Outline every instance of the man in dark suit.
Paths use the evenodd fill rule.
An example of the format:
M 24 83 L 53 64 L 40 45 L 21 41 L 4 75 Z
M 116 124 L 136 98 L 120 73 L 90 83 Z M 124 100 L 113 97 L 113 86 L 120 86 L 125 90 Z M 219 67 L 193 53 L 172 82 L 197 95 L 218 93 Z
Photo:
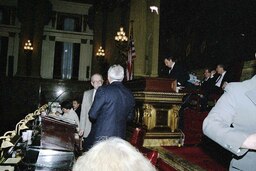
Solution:
M 170 78 L 175 79 L 177 80 L 177 84 L 178 86 L 183 85 L 181 86 L 186 86 L 187 82 L 189 79 L 189 75 L 185 68 L 179 63 L 176 63 L 176 58 L 172 55 L 167 56 L 169 57 L 165 57 L 164 62 L 167 69 L 165 73 L 166 76 Z
M 124 76 L 124 70 L 122 66 L 118 65 L 114 65 L 109 68 L 108 73 L 108 80 L 110 84 L 105 86 L 99 87 L 95 95 L 94 101 L 89 112 L 89 117 L 92 123 L 92 128 L 90 133 L 88 137 L 88 141 L 86 146 L 88 149 L 96 142 L 102 139 L 113 136 L 118 137 L 125 139 L 126 133 L 126 127 L 127 121 L 131 121 L 134 117 L 134 111 L 135 101 L 132 92 L 125 87 L 122 83 Z
M 74 98 L 72 101 L 73 106 L 73 110 L 75 111 L 78 116 L 79 120 L 80 119 L 81 107 L 81 100 L 77 97 L 78 98 Z
M 218 75 L 216 78 L 215 82 L 214 93 L 221 94 L 223 94 L 223 91 L 227 84 L 228 83 L 232 81 L 232 79 L 230 73 L 226 71 L 225 66 L 222 64 L 218 64 L 216 68 L 216 71 Z
M 201 83 L 201 89 L 204 95 L 207 96 L 210 94 L 214 86 L 216 80 L 212 74 L 211 76 L 211 70 L 209 68 L 205 68 L 204 71 L 204 77 Z
M 202 95 L 199 97 L 201 97 L 200 101 L 201 105 L 201 110 L 203 111 L 208 109 L 208 100 L 209 96 L 212 92 L 214 88 L 215 84 L 214 86 L 216 80 L 212 74 L 210 69 L 209 68 L 205 68 L 204 71 L 204 77 L 202 81 L 201 80 L 200 88 Z

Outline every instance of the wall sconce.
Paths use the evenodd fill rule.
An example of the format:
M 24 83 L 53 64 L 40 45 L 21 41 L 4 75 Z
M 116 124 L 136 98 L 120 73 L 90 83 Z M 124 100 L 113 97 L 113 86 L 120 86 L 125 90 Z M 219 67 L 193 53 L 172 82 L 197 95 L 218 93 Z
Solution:
M 103 50 L 102 46 L 100 46 L 97 53 L 96 52 L 96 57 L 98 61 L 98 62 L 102 63 L 104 61 L 105 53 L 104 48 Z
M 115 40 L 119 42 L 128 41 L 127 35 L 126 37 L 124 30 L 123 32 L 123 27 L 120 27 L 120 31 L 118 31 L 116 37 L 115 35 Z
M 27 40 L 27 41 L 24 46 L 24 53 L 26 57 L 26 74 L 27 76 L 31 76 L 31 70 L 32 72 L 31 67 L 32 63 L 31 60 L 32 56 L 33 48 L 32 44 L 30 40 Z
M 118 55 L 115 59 L 115 63 L 117 63 L 124 67 L 125 69 L 126 64 L 128 49 L 128 42 L 127 44 L 128 39 L 124 32 L 123 27 L 120 27 L 120 31 L 118 31 L 116 37 L 115 35 L 116 45 L 117 49 L 118 47 L 119 53 L 119 57 Z
M 105 57 L 105 53 L 103 48 L 101 47 L 103 46 L 100 46 L 97 53 L 96 54 L 97 58 L 104 58 Z
M 31 41 L 29 40 L 25 43 L 24 47 L 24 51 L 33 51 L 33 47 Z

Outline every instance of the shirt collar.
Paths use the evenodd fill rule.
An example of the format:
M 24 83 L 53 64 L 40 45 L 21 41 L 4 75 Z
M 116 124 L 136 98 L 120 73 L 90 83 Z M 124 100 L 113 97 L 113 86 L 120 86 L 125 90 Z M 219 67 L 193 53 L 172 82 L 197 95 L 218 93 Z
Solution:
M 171 67 L 172 69 L 174 67 L 175 63 L 174 61 Z

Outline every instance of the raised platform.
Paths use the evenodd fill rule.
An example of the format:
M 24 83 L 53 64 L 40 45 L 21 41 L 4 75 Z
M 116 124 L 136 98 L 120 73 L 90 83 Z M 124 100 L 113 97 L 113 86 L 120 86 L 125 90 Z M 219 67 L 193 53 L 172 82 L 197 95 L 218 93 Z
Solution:
M 228 169 L 229 161 L 224 161 L 227 163 L 222 163 L 216 159 L 216 155 L 215 157 L 211 154 L 208 153 L 208 151 L 198 146 L 192 146 L 194 147 L 189 146 L 191 147 L 157 147 L 151 148 L 158 151 L 159 155 L 160 158 L 166 163 L 173 168 L 178 171 L 204 171 L 209 170 L 216 171 L 214 170 L 223 171 L 227 171 Z

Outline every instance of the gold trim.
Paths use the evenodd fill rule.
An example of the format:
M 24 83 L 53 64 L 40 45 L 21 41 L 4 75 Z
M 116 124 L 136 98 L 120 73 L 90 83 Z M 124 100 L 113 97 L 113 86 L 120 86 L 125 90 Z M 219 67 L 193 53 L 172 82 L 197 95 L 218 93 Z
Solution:
M 168 146 L 182 146 L 183 144 L 182 138 L 183 136 L 182 132 L 178 129 L 179 114 L 179 110 L 181 107 L 183 97 L 186 93 L 179 93 L 157 92 L 150 92 L 138 91 L 134 92 L 133 91 L 136 102 L 135 117 L 134 122 L 139 125 L 147 126 L 147 132 L 144 141 L 144 145 L 149 146 L 167 145 Z
M 171 108 L 168 112 L 168 118 L 170 118 L 168 121 L 168 125 L 171 129 L 171 132 L 173 132 L 177 129 L 178 129 L 179 114 L 179 110 L 181 107 L 177 105 L 173 105 L 172 110 Z
M 179 139 L 144 139 L 144 141 L 143 146 L 147 147 L 162 146 L 179 146 Z
M 167 150 L 162 147 L 150 147 L 150 149 L 158 151 L 159 155 L 160 158 L 164 160 L 167 164 L 179 171 L 205 171 L 205 169 L 201 168 L 201 167 L 190 162 L 175 154 Z M 182 148 L 181 146 L 180 148 Z
M 180 130 L 175 131 L 177 132 L 147 132 L 144 139 L 144 143 L 143 146 L 183 146 L 184 139 L 183 132 Z
M 174 93 L 156 92 L 147 92 L 139 91 L 137 92 L 133 92 L 135 100 L 140 101 L 154 102 L 171 103 L 182 103 L 182 97 L 186 94 L 184 93 Z

